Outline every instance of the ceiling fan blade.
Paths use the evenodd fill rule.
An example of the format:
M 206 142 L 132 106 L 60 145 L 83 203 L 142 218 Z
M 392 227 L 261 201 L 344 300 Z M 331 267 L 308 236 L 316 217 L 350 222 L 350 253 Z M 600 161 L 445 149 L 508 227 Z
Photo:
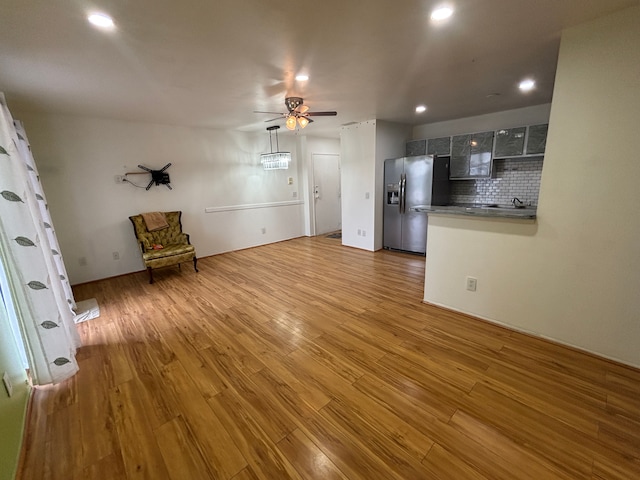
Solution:
M 334 111 L 322 111 L 320 112 L 306 112 L 306 114 L 304 115 L 311 116 L 336 116 L 338 112 Z
M 267 122 L 271 122 L 277 120 L 279 120 L 285 118 L 285 116 L 284 115 L 280 115 L 280 116 L 266 120 L 264 121 Z
M 276 115 L 284 115 L 284 113 L 280 112 L 261 111 L 253 111 L 253 113 L 269 114 Z

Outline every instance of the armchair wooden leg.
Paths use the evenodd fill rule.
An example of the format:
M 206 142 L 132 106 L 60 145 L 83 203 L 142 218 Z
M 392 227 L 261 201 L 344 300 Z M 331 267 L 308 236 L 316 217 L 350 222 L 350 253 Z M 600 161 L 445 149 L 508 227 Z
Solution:
M 151 267 L 147 267 L 147 268 L 149 275 L 149 283 L 152 284 L 153 284 L 153 280 L 152 269 Z
M 194 269 L 197 273 L 199 270 L 197 268 L 197 257 L 194 257 L 193 261 L 194 265 Z

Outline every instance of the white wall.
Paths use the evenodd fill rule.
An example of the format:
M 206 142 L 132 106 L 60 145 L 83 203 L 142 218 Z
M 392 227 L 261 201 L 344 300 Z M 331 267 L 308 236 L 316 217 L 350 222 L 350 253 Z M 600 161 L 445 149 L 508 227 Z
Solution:
M 263 171 L 258 155 L 269 151 L 269 138 L 267 132 L 259 134 L 139 123 L 84 117 L 16 112 L 14 117 L 23 120 L 41 176 L 70 278 L 74 284 L 144 269 L 128 216 L 147 211 L 183 210 L 182 223 L 200 257 L 301 236 L 304 232 L 304 199 L 300 195 L 300 170 L 297 159 L 300 155 L 295 135 L 287 132 L 279 135 L 280 150 L 292 152 L 293 160 L 289 170 Z M 136 171 L 138 163 L 157 169 L 172 161 L 169 171 L 173 191 L 163 186 L 153 186 L 149 191 L 126 184 L 116 184 L 113 176 Z M 147 174 L 127 177 L 145 187 L 151 179 Z M 268 208 L 236 208 L 276 204 Z M 80 266 L 81 257 L 87 258 L 87 266 Z M 112 259 L 117 250 L 121 260 Z M 288 177 L 293 177 L 293 185 L 288 185 Z
M 499 129 L 538 124 L 547 123 L 549 119 L 551 104 L 541 105 L 492 113 L 488 114 L 447 121 L 421 125 L 414 127 L 412 138 L 416 140 L 480 132 L 483 131 L 494 131 Z
M 370 120 L 369 121 L 342 127 L 340 132 L 341 148 L 342 224 L 342 241 L 343 245 L 374 251 L 382 248 L 382 215 L 384 159 L 404 156 L 405 145 L 410 136 L 411 130 L 409 126 L 383 121 Z
M 533 224 L 504 220 L 470 219 L 431 215 L 425 284 L 425 301 L 468 313 L 545 337 L 632 365 L 640 366 L 640 218 L 637 205 L 640 168 L 637 143 L 640 103 L 640 7 L 635 7 L 565 31 L 562 38 L 541 187 L 537 222 Z M 465 291 L 466 275 L 478 277 L 477 293 Z
M 357 124 L 342 127 L 340 132 L 341 146 L 341 180 L 342 202 L 342 245 L 374 251 L 375 213 L 374 215 L 375 188 L 376 123 L 375 119 Z M 358 231 L 366 232 L 366 236 L 358 235 Z M 365 197 L 369 192 L 369 199 Z

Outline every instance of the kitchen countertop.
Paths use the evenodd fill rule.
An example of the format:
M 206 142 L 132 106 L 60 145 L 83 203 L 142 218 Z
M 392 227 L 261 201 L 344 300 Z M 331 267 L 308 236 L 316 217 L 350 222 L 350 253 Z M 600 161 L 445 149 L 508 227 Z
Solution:
M 517 208 L 512 206 L 500 205 L 462 204 L 456 204 L 454 205 L 441 206 L 421 205 L 412 208 L 412 210 L 429 214 L 457 215 L 466 216 L 499 218 L 526 219 L 535 219 L 537 208 L 534 206 L 527 206 L 523 208 Z

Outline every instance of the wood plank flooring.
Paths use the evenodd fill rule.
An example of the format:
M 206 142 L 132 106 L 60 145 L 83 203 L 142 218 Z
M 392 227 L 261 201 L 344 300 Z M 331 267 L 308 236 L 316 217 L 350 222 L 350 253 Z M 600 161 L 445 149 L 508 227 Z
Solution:
M 302 238 L 199 260 L 200 274 L 187 266 L 158 270 L 151 286 L 144 272 L 75 287 L 76 299 L 97 298 L 102 316 L 78 326 L 85 345 L 79 350 L 80 373 L 61 385 L 36 389 L 21 479 L 237 479 L 585 479 L 616 480 L 640 478 L 640 371 L 629 368 L 471 318 L 422 304 L 425 258 L 383 251 L 372 253 L 340 246 L 340 239 Z

